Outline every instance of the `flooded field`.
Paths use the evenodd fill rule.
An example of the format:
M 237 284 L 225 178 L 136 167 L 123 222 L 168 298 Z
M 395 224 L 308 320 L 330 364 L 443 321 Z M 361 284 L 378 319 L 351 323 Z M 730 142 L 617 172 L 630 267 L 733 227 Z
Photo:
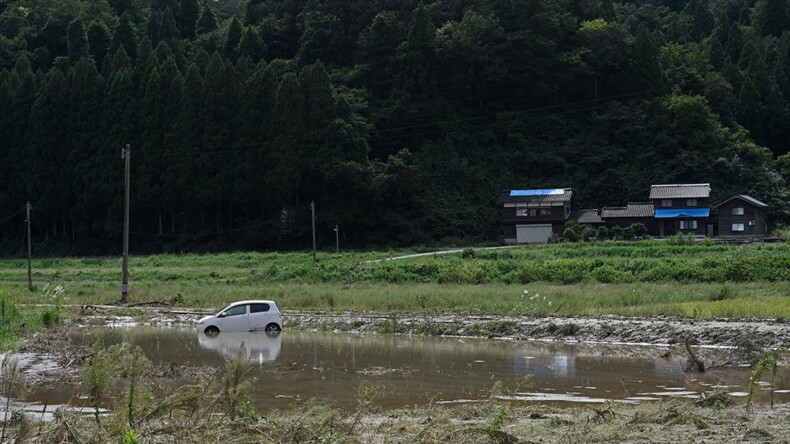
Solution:
M 255 363 L 253 375 L 257 380 L 254 393 L 259 409 L 283 408 L 315 398 L 349 409 L 357 406 L 361 388 L 376 395 L 373 403 L 384 407 L 402 407 L 432 403 L 451 404 L 474 402 L 488 398 L 495 383 L 502 382 L 511 395 L 520 401 L 565 405 L 602 403 L 611 400 L 634 403 L 670 397 L 697 397 L 704 392 L 723 387 L 734 396 L 746 396 L 750 370 L 745 368 L 718 369 L 702 374 L 686 374 L 682 372 L 685 356 L 680 348 L 673 348 L 669 357 L 661 357 L 667 347 L 592 345 L 482 339 L 441 338 L 416 336 L 363 335 L 286 331 L 274 337 L 262 333 L 223 333 L 215 337 L 208 337 L 191 329 L 136 327 L 127 329 L 113 328 L 80 329 L 71 337 L 75 344 L 90 345 L 99 338 L 108 346 L 123 341 L 140 346 L 153 363 L 165 367 L 221 367 L 226 359 L 238 355 L 240 348 L 245 358 Z M 63 384 L 36 385 L 26 396 L 26 401 L 47 405 L 70 403 L 81 406 L 79 387 Z M 776 378 L 775 399 L 782 402 L 790 401 L 790 372 L 782 370 Z M 763 382 L 757 391 L 756 401 L 766 400 L 770 384 Z M 31 358 L 25 366 L 46 365 Z M 165 392 L 174 387 L 159 387 Z M 177 376 L 172 383 L 179 384 Z

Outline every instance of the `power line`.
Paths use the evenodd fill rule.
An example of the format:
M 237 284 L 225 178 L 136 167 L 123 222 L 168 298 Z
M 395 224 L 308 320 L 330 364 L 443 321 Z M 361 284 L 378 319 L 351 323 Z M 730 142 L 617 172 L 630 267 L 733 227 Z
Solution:
M 11 220 L 22 212 L 26 210 L 28 206 L 24 206 L 6 218 L 1 221 L 0 220 L 0 224 L 6 223 L 7 222 Z

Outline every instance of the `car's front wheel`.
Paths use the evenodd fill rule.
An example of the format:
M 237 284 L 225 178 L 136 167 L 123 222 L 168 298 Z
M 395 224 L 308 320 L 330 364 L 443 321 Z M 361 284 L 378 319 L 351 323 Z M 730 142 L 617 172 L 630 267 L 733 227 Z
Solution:
M 274 334 L 279 333 L 281 330 L 281 326 L 275 323 L 269 323 L 265 328 L 265 332 Z
M 204 333 L 208 336 L 215 336 L 219 334 L 220 332 L 220 330 L 215 326 L 208 326 L 204 331 Z

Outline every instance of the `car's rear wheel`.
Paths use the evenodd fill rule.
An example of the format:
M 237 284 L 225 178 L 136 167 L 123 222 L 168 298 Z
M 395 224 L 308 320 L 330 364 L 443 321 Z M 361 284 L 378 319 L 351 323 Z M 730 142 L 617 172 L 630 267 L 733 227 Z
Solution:
M 275 323 L 269 323 L 265 328 L 265 332 L 270 333 L 279 333 L 281 330 L 281 326 Z
M 204 333 L 208 336 L 215 336 L 219 334 L 220 332 L 220 330 L 215 326 L 208 326 L 204 331 Z

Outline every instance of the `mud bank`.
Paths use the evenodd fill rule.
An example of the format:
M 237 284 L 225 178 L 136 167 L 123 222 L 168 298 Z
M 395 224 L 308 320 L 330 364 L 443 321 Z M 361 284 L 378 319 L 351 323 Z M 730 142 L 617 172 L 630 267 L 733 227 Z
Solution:
M 734 347 L 749 345 L 767 348 L 790 344 L 790 320 L 732 319 L 705 320 L 669 317 L 640 318 L 612 316 L 588 317 L 537 317 L 455 314 L 327 313 L 317 312 L 285 312 L 283 316 L 285 328 L 368 333 L 460 336 L 564 341 L 573 342 L 643 344 L 669 345 L 681 343 L 690 335 L 696 345 Z M 194 326 L 199 318 L 209 313 L 205 311 L 150 307 L 137 307 L 135 316 L 114 316 L 116 306 L 95 306 L 89 314 L 74 319 L 77 325 L 157 325 Z
M 669 345 L 683 342 L 690 334 L 697 345 L 735 347 L 750 343 L 764 347 L 775 347 L 790 343 L 790 322 L 759 320 L 750 321 L 671 319 L 667 318 L 627 318 L 606 316 L 595 318 L 567 317 L 544 317 L 538 318 L 497 316 L 449 315 L 422 315 L 418 316 L 377 314 L 373 315 L 289 313 L 285 316 L 286 327 L 297 328 L 405 334 L 474 336 L 508 338 L 519 340 L 529 339 L 602 343 L 623 343 Z

